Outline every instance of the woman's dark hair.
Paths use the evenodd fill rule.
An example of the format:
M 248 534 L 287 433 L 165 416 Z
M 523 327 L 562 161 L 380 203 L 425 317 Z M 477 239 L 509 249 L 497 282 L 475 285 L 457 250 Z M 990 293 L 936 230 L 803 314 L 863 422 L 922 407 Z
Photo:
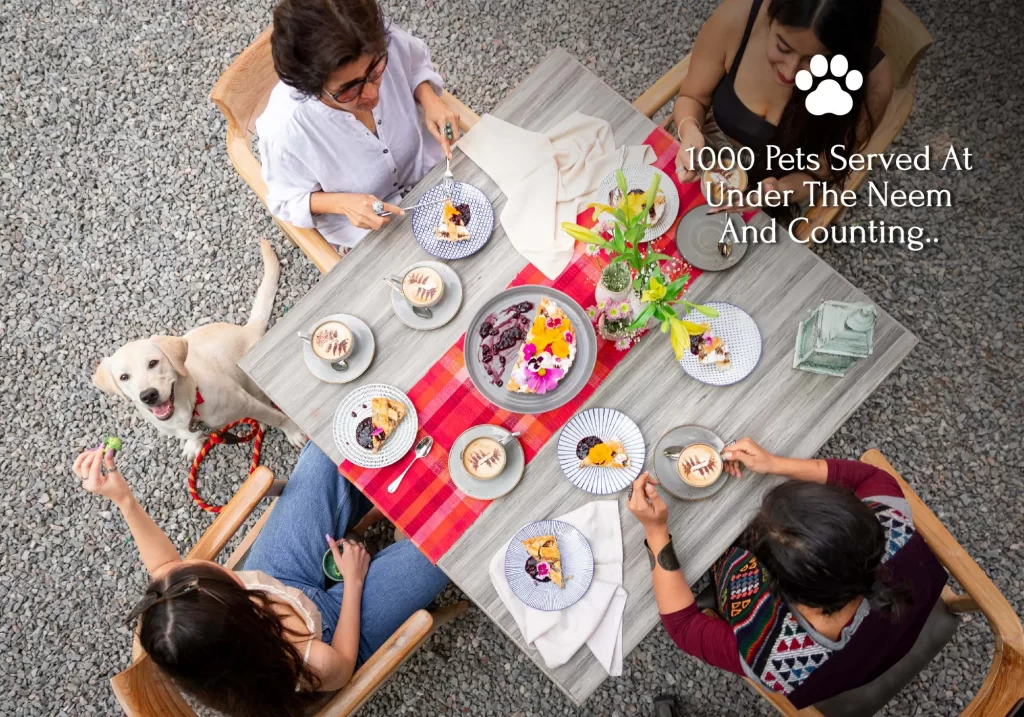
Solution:
M 375 0 L 282 0 L 274 10 L 271 44 L 274 67 L 281 80 L 304 95 L 314 97 L 319 96 L 330 72 L 367 54 L 375 56 L 383 54 L 387 48 L 387 26 L 380 8 Z
M 243 588 L 223 569 L 211 564 L 184 564 L 151 583 L 147 590 L 147 597 L 174 594 L 191 580 L 197 587 L 171 599 L 157 601 L 142 614 L 139 635 L 141 645 L 158 667 L 184 690 L 209 707 L 229 715 L 249 717 L 259 715 L 305 715 L 316 697 L 313 692 L 319 685 L 319 679 L 304 662 L 303 654 L 288 638 L 292 633 L 284 626 L 267 592 Z
M 772 489 L 767 495 L 756 517 L 742 537 L 740 543 L 755 555 L 767 575 L 770 589 L 788 602 L 820 609 L 826 614 L 834 614 L 858 597 L 867 598 L 872 608 L 898 622 L 902 610 L 910 600 L 910 591 L 907 585 L 889 585 L 889 572 L 882 562 L 885 549 L 884 531 L 874 512 L 853 493 L 843 487 L 798 481 L 789 481 Z
M 810 28 L 830 53 L 845 55 L 850 69 L 860 71 L 865 81 L 857 91 L 850 91 L 853 101 L 852 111 L 843 116 L 829 114 L 813 116 L 804 107 L 808 92 L 795 87 L 779 121 L 775 142 L 783 154 L 793 154 L 800 148 L 807 154 L 828 156 L 831 146 L 840 145 L 845 148 L 845 157 L 856 151 L 860 142 L 872 134 L 876 123 L 865 103 L 872 52 L 875 44 L 883 0 L 770 0 L 767 11 L 769 18 L 785 26 L 797 28 Z M 842 185 L 850 170 L 835 170 L 827 160 L 822 167 L 823 175 L 831 184 Z M 862 115 L 867 117 L 867 134 L 859 131 Z

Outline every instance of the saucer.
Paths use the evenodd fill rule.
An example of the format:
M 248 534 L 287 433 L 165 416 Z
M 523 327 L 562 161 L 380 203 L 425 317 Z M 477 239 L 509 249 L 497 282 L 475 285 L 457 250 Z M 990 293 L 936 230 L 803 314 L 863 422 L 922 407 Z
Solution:
M 671 494 L 683 500 L 697 500 L 709 497 L 718 492 L 727 482 L 729 475 L 724 470 L 716 481 L 707 487 L 699 488 L 688 484 L 680 477 L 677 466 L 677 460 L 667 458 L 664 454 L 666 448 L 674 446 L 687 447 L 694 444 L 707 444 L 720 453 L 726 445 L 715 433 L 701 426 L 693 425 L 682 425 L 671 429 L 663 435 L 654 447 L 653 464 L 654 472 L 660 484 Z
M 442 262 L 422 261 L 408 267 L 398 276 L 403 276 L 415 268 L 426 267 L 432 268 L 440 274 L 445 286 L 444 293 L 440 301 L 429 309 L 433 314 L 429 320 L 416 315 L 412 307 L 396 289 L 391 289 L 391 303 L 398 319 L 411 328 L 419 330 L 430 330 L 442 327 L 453 319 L 461 306 L 463 291 L 461 281 L 456 271 Z
M 334 384 L 344 384 L 359 378 L 369 366 L 374 356 L 375 344 L 373 334 L 369 326 L 359 318 L 348 314 L 335 314 L 320 318 L 307 330 L 311 333 L 316 326 L 328 320 L 335 320 L 346 324 L 352 332 L 356 345 L 355 349 L 346 359 L 348 366 L 347 371 L 338 371 L 332 368 L 330 364 L 318 358 L 314 353 L 309 343 L 300 339 L 296 338 L 302 345 L 303 357 L 310 372 L 321 381 Z
M 472 476 L 464 467 L 462 463 L 461 454 L 472 440 L 484 436 L 500 440 L 511 433 L 502 427 L 489 424 L 484 424 L 469 428 L 456 439 L 449 454 L 449 473 L 457 488 L 469 497 L 485 500 L 492 500 L 508 493 L 518 484 L 524 472 L 525 466 L 525 456 L 518 439 L 514 439 L 505 446 L 506 454 L 506 464 L 502 472 L 490 480 L 480 480 Z
M 739 216 L 729 213 L 709 214 L 712 208 L 707 205 L 698 205 L 692 209 L 682 218 L 677 226 L 675 240 L 681 256 L 694 267 L 706 271 L 721 271 L 736 265 L 744 256 L 748 247 L 746 243 L 738 240 L 734 243 L 729 257 L 723 257 L 718 250 L 718 243 L 725 231 L 726 226 L 731 222 L 736 237 L 742 237 L 743 220 Z

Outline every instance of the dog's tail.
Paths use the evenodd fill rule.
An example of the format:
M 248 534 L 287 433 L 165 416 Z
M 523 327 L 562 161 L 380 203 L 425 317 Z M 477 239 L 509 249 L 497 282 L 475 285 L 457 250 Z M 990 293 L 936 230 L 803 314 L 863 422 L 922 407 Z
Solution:
M 280 273 L 280 265 L 271 245 L 265 238 L 260 238 L 260 246 L 263 260 L 264 270 L 263 278 L 257 290 L 247 327 L 257 328 L 261 334 L 265 331 L 270 318 L 279 281 Z

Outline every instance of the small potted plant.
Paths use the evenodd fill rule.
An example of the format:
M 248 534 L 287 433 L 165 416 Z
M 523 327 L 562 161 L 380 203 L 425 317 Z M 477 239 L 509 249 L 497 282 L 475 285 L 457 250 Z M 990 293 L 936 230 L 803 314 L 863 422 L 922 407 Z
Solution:
M 663 333 L 669 333 L 675 357 L 678 361 L 689 347 L 689 335 L 702 332 L 703 326 L 680 318 L 695 309 L 705 316 L 714 317 L 718 315 L 714 309 L 679 299 L 689 279 L 688 273 L 670 281 L 662 272 L 660 262 L 672 258 L 666 255 L 644 250 L 640 245 L 649 226 L 649 214 L 647 210 L 657 193 L 661 175 L 656 172 L 648 191 L 642 195 L 629 193 L 624 174 L 617 170 L 617 183 L 623 200 L 615 207 L 597 203 L 589 205 L 599 215 L 606 214 L 611 216 L 602 228 L 611 237 L 573 223 L 563 223 L 562 229 L 575 239 L 604 250 L 611 258 L 610 264 L 602 271 L 601 280 L 594 294 L 598 304 L 589 311 L 603 337 L 615 339 L 618 348 L 627 349 L 645 332 L 650 323 L 658 322 Z M 623 287 L 625 272 L 614 267 L 625 266 L 631 279 L 627 288 Z

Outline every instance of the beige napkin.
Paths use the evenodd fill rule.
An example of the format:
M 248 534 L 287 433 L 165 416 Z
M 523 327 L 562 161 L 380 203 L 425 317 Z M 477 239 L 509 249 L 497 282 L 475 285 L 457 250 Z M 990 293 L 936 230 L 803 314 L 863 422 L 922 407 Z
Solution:
M 619 150 L 616 146 L 611 126 L 605 120 L 574 112 L 545 132 L 528 131 L 485 113 L 479 121 L 456 145 L 491 177 L 508 198 L 500 216 L 501 224 L 516 250 L 552 280 L 568 266 L 573 254 L 575 241 L 561 230 L 561 222 L 574 222 L 580 210 L 594 199 L 600 181 L 619 166 Z M 656 156 L 648 145 L 628 147 L 624 164 L 650 164 Z
M 540 611 L 524 605 L 512 592 L 505 577 L 503 566 L 508 542 L 493 557 L 489 566 L 489 576 L 499 596 L 513 617 L 527 644 L 538 650 L 549 668 L 554 668 L 566 663 L 585 643 L 610 676 L 622 675 L 622 621 L 627 594 L 623 587 L 623 552 L 618 503 L 612 499 L 589 503 L 559 518 L 579 529 L 587 539 L 594 553 L 595 567 L 593 582 L 584 597 L 570 607 L 560 611 Z

